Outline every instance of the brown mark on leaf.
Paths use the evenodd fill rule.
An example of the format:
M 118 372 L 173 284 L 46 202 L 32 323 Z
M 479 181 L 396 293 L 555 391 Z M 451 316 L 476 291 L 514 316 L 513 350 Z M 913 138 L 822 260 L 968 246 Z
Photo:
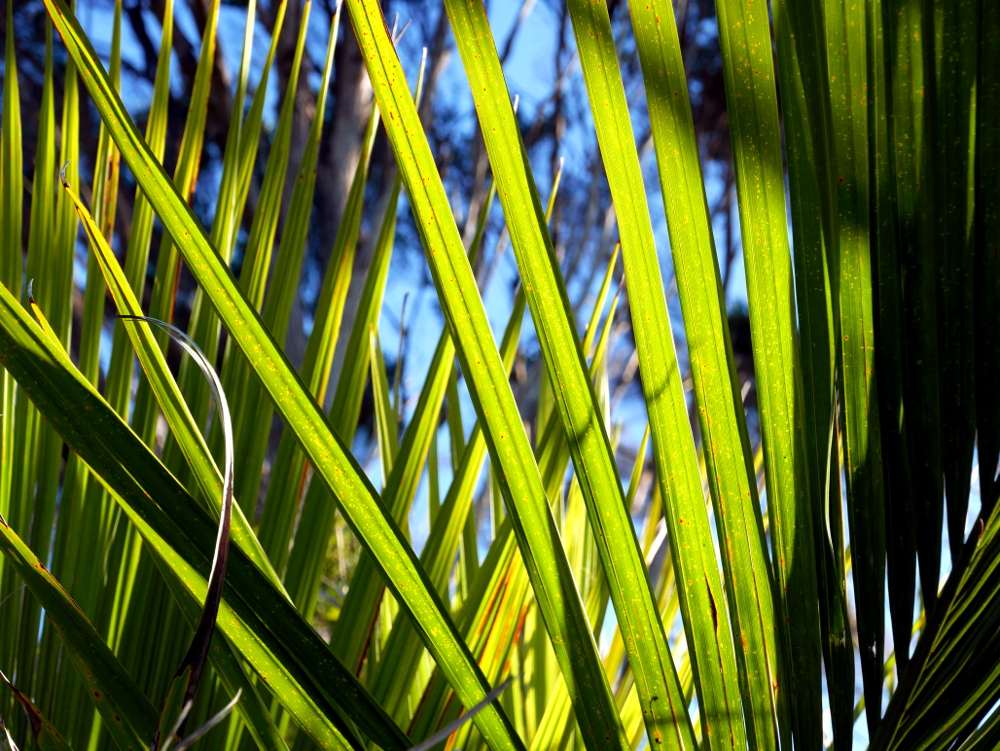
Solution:
M 708 581 L 707 576 L 705 581 L 711 609 L 713 624 L 716 635 L 718 632 L 718 615 L 717 606 Z

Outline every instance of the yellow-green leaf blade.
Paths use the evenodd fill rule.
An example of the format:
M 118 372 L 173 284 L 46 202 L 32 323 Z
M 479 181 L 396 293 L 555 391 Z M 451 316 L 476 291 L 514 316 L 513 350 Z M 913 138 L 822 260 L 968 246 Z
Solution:
M 616 746 L 627 744 L 583 609 L 520 418 L 495 345 L 465 252 L 428 144 L 402 78 L 402 72 L 377 4 L 351 0 L 349 7 L 357 35 L 417 221 L 437 290 L 479 415 L 494 464 L 504 469 L 498 476 L 524 560 L 565 677 L 577 702 L 577 716 L 588 742 Z M 579 359 L 579 342 L 574 347 Z
M 237 341 L 290 427 L 296 432 L 320 477 L 340 499 L 344 512 L 360 540 L 373 552 L 398 600 L 408 609 L 429 648 L 468 708 L 485 698 L 490 689 L 410 547 L 352 456 L 332 431 L 329 422 L 298 377 L 206 237 L 205 232 L 137 132 L 80 27 L 61 0 L 50 0 L 46 5 L 80 71 L 82 77 L 103 118 L 112 125 L 118 147 L 183 254 L 188 266 L 209 296 L 232 337 Z M 476 724 L 488 739 L 502 748 L 521 747 L 507 719 L 494 704 L 476 715 Z M 408 90 L 404 97 L 412 110 Z M 384 31 L 379 15 L 379 31 Z
M 693 744 L 676 674 L 631 519 L 625 508 L 622 486 L 599 405 L 589 376 L 533 178 L 527 168 L 527 161 L 484 8 L 458 2 L 445 2 L 471 86 L 522 279 L 571 454 L 603 567 L 611 586 L 610 594 L 630 651 L 651 743 L 665 743 L 674 748 Z M 739 701 L 734 681 L 732 700 L 711 698 L 709 714 L 718 721 L 719 736 L 742 737 L 742 723 L 732 723 L 730 701 Z M 736 676 L 731 643 L 726 636 L 730 669 L 723 667 L 722 674 Z M 702 600 L 707 600 L 704 577 L 698 577 L 697 591 Z M 721 591 L 713 554 L 711 568 L 721 602 Z M 575 27 L 583 6 L 570 5 Z M 571 693 L 578 715 L 580 698 Z M 715 665 L 706 675 L 720 676 Z M 710 625 L 711 642 L 716 642 L 715 629 Z M 711 659 L 722 656 L 715 646 Z M 707 615 L 712 611 L 706 606 L 700 611 Z
M 775 638 L 771 581 L 755 484 L 749 473 L 745 419 L 730 367 L 728 328 L 680 45 L 670 3 L 655 1 L 632 9 L 632 22 L 645 84 L 678 288 L 683 313 L 709 485 L 719 533 L 733 642 L 715 647 L 738 668 L 750 747 L 773 748 L 777 743 L 775 682 L 780 671 Z M 627 102 L 617 67 L 608 15 L 592 10 L 588 19 L 594 32 L 576 34 L 607 174 L 618 213 L 627 268 L 643 268 L 643 273 L 626 275 L 634 321 L 652 316 L 660 328 L 670 327 L 660 279 L 657 262 L 639 162 L 633 143 L 620 135 L 630 133 Z M 684 501 L 664 486 L 664 496 L 674 511 L 666 515 L 678 571 L 705 568 L 708 582 L 719 579 L 714 559 L 688 561 L 687 538 L 711 538 L 708 516 L 700 506 L 700 495 Z M 704 606 L 683 588 L 681 601 L 699 697 L 706 695 L 705 682 L 716 680 L 732 695 L 735 675 L 716 676 L 716 665 L 702 665 L 700 641 L 712 638 L 714 629 L 706 628 Z M 636 336 L 641 368 L 657 358 L 655 339 Z M 651 411 L 651 429 L 663 431 L 662 407 Z M 684 403 L 680 389 L 673 389 L 669 396 Z M 667 438 L 653 432 L 654 447 Z M 714 731 L 710 743 L 726 742 Z M 715 640 L 728 638 L 724 628 Z M 683 526 L 670 518 L 683 517 Z M 713 716 L 710 705 L 702 713 Z M 727 611 L 720 608 L 721 623 Z
M 755 352 L 767 353 L 755 363 L 762 436 L 779 619 L 786 623 L 787 637 L 783 646 L 787 667 L 785 691 L 793 699 L 793 719 L 797 743 L 809 748 L 819 746 L 822 736 L 819 624 L 813 522 L 807 483 L 808 471 L 798 415 L 802 407 L 791 263 L 784 192 L 784 175 L 768 9 L 766 3 L 742 0 L 718 0 L 717 9 L 743 241 L 751 329 Z

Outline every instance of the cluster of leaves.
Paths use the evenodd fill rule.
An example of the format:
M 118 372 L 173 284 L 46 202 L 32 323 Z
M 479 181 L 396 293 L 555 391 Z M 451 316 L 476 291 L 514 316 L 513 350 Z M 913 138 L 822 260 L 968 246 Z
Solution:
M 77 747 L 166 748 L 189 715 L 205 728 L 234 705 L 227 729 L 202 742 L 224 747 L 447 748 L 821 748 L 826 702 L 834 748 L 849 748 L 862 710 L 874 749 L 990 749 L 1000 740 L 1000 661 L 998 461 L 1000 447 L 1000 85 L 1000 5 L 984 0 L 772 1 L 736 0 L 718 0 L 717 11 L 754 349 L 760 445 L 752 444 L 741 399 L 677 26 L 668 0 L 632 5 L 631 18 L 670 237 L 700 441 L 694 439 L 608 8 L 602 0 L 566 3 L 614 210 L 656 477 L 639 530 L 630 512 L 639 501 L 643 462 L 622 482 L 607 374 L 615 255 L 581 337 L 547 226 L 558 175 L 544 210 L 482 2 L 443 1 L 469 82 L 493 179 L 474 234 L 463 243 L 412 96 L 378 3 L 350 0 L 333 15 L 314 117 L 283 220 L 295 88 L 284 95 L 237 279 L 230 270 L 260 144 L 266 92 L 285 7 L 247 110 L 256 5 L 251 0 L 215 212 L 207 231 L 188 206 L 200 166 L 220 4 L 210 5 L 175 175 L 162 168 L 174 14 L 167 0 L 152 108 L 142 135 L 119 99 L 121 2 L 117 4 L 109 73 L 64 0 L 48 0 L 47 53 L 29 212 L 26 222 L 17 68 L 8 3 L 0 177 L 0 550 L 0 662 L 10 677 L 2 740 Z M 348 15 L 376 97 L 300 367 L 284 351 L 313 205 L 320 138 L 342 12 Z M 447 322 L 404 433 L 377 334 L 403 188 Z M 334 391 L 326 395 L 351 278 L 374 136 L 383 122 L 398 166 Z M 498 346 L 473 272 L 493 200 L 499 199 L 522 283 Z M 185 339 L 194 355 L 173 375 L 164 357 L 168 334 L 148 328 L 141 305 L 155 216 L 165 228 L 146 313 L 170 321 L 181 262 L 199 283 Z M 338 518 L 363 548 L 327 640 L 312 626 Z M 544 365 L 534 416 L 521 415 L 509 381 L 527 308 Z M 87 207 L 77 195 L 81 83 L 103 121 Z M 379 492 L 349 450 L 370 381 L 382 472 Z M 139 183 L 122 265 L 111 249 L 122 163 Z M 430 535 L 418 556 L 409 540 L 410 511 L 426 473 Z M 74 252 L 81 223 L 90 249 L 79 331 L 74 331 Z M 490 522 L 484 559 L 475 512 L 478 479 L 488 455 Z M 56 125 L 54 31 L 68 52 L 59 129 Z M 438 426 L 444 410 L 453 478 L 445 490 L 438 474 Z M 119 315 L 105 368 L 99 361 L 107 295 Z M 298 81 L 311 4 L 304 4 L 290 80 Z M 969 531 L 972 466 L 978 458 L 979 512 Z M 942 529 L 949 535 L 950 574 L 942 587 Z M 285 424 L 277 449 L 268 451 L 273 415 Z M 896 650 L 886 657 L 885 591 Z M 459 385 L 472 397 L 475 422 L 462 415 Z M 854 705 L 855 656 L 860 658 L 863 701 Z M 260 514 L 256 506 L 266 462 L 272 466 Z M 159 416 L 170 430 L 157 455 Z M 202 380 L 221 362 L 214 389 Z

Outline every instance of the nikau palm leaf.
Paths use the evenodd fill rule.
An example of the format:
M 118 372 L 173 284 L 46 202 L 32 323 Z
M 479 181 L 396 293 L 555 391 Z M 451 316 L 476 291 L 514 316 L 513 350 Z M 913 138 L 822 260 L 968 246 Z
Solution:
M 427 114 L 444 67 L 423 53 L 415 97 L 406 79 L 411 51 L 391 35 L 377 0 L 353 0 L 324 9 L 275 1 L 262 25 L 250 0 L 236 80 L 219 79 L 227 18 L 244 10 L 214 1 L 197 10 L 202 43 L 186 57 L 187 117 L 173 155 L 170 72 L 177 41 L 171 0 L 146 57 L 158 65 L 143 135 L 119 95 L 127 54 L 121 1 L 114 5 L 108 70 L 65 0 L 45 0 L 44 60 L 37 65 L 37 111 L 27 112 L 14 4 L 7 3 L 0 160 L 0 749 L 238 750 L 383 749 L 850 749 L 866 734 L 872 749 L 992 750 L 1000 740 L 1000 458 L 997 303 L 1000 298 L 1000 11 L 993 1 L 716 0 L 717 37 L 698 3 L 698 34 L 719 41 L 718 76 L 736 205 L 723 204 L 742 252 L 748 311 L 744 324 L 727 310 L 728 269 L 709 195 L 718 191 L 695 119 L 705 82 L 692 80 L 689 4 L 565 0 L 557 60 L 574 44 L 578 58 L 556 82 L 554 133 L 569 91 L 580 91 L 579 128 L 562 145 L 593 144 L 583 210 L 538 156 L 535 126 L 517 112 L 505 67 L 529 0 L 505 45 L 494 37 L 498 16 L 479 0 L 437 3 L 439 50 L 453 37 L 476 112 L 469 215 L 461 223 Z M 344 35 L 354 35 L 374 96 L 321 278 L 310 271 L 314 210 L 329 211 L 317 173 L 326 157 L 331 91 L 346 98 Z M 445 323 L 393 322 L 401 342 L 394 361 L 381 311 L 417 242 Z M 199 177 L 212 160 L 210 99 L 224 89 L 232 104 L 214 183 Z M 577 232 L 575 212 L 609 208 L 600 243 Z M 404 367 L 426 340 L 438 343 L 414 394 Z M 311 287 L 309 339 L 290 336 L 288 323 Z M 518 283 L 509 311 L 497 316 L 497 270 Z M 308 19 L 322 10 L 330 20 L 319 66 Z M 126 237 L 117 204 L 130 174 L 137 187 Z M 175 309 L 188 275 L 195 281 L 187 324 Z M 662 198 L 673 278 L 657 231 Z M 566 238 L 601 252 L 561 257 Z M 85 136 L 91 110 L 100 118 L 92 146 Z M 192 356 L 176 368 L 172 340 Z M 552 185 L 546 212 L 536 184 Z M 24 121 L 39 140 L 27 149 Z

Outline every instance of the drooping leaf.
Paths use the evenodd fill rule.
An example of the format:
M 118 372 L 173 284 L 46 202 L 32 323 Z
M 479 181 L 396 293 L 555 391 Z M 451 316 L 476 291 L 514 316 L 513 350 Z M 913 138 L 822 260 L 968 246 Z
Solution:
M 228 557 L 233 499 L 233 447 L 232 422 L 225 393 L 211 364 L 193 341 L 177 328 L 158 320 L 139 316 L 129 316 L 126 320 L 141 320 L 167 331 L 195 361 L 210 383 L 216 404 L 217 413 L 224 426 L 225 454 L 220 518 L 204 606 L 192 641 L 175 674 L 175 680 L 168 692 L 168 707 L 175 692 L 174 686 L 184 686 L 180 697 L 181 711 L 186 715 L 195 696 L 207 659 L 221 602 Z M 161 716 L 161 726 L 151 744 L 152 751 L 162 747 L 175 735 L 182 736 L 185 723 L 175 715 L 164 712 Z M 170 737 L 162 736 L 163 719 L 176 723 Z

